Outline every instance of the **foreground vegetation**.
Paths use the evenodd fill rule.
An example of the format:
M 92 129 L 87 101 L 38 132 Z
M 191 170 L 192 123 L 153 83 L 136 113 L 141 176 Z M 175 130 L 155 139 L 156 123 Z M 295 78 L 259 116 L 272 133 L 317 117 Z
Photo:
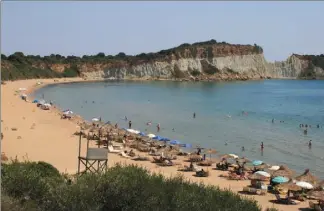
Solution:
M 88 174 L 83 176 L 76 180 L 60 174 L 54 167 L 49 164 L 42 162 L 37 163 L 33 162 L 14 162 L 2 166 L 2 209 L 15 211 L 22 210 L 70 211 L 97 210 L 130 210 L 134 211 L 157 210 L 197 210 L 230 211 L 234 210 L 239 211 L 260 211 L 261 209 L 257 204 L 257 202 L 241 198 L 238 194 L 221 190 L 216 187 L 190 183 L 179 177 L 170 179 L 157 174 L 151 175 L 147 170 L 134 166 L 117 166 L 109 169 L 105 174 L 99 175 Z

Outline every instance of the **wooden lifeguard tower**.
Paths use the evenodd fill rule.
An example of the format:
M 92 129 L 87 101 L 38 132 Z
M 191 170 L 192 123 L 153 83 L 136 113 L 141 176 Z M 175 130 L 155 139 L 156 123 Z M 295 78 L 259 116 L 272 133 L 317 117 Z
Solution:
M 106 148 L 101 148 L 99 144 L 98 147 L 89 147 L 89 143 L 90 139 L 88 137 L 87 140 L 86 156 L 81 156 L 82 133 L 80 131 L 79 141 L 79 145 L 78 164 L 78 175 L 86 173 L 101 173 L 107 170 L 108 166 L 108 149 Z M 81 164 L 85 167 L 84 171 L 80 172 Z

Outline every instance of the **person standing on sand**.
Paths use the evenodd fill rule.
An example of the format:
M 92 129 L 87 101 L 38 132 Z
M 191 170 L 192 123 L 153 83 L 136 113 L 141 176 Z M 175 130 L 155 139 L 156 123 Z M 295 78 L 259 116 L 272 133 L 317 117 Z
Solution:
M 157 132 L 161 131 L 160 130 L 160 123 L 158 123 L 157 126 Z
M 130 130 L 132 126 L 132 122 L 130 121 L 129 121 L 129 128 Z

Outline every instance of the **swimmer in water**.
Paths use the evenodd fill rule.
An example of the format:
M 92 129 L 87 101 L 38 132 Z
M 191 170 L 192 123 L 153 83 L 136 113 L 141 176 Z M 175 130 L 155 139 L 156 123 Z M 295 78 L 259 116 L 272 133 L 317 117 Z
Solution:
M 126 115 L 124 118 L 125 122 L 126 121 L 128 120 Z
M 264 145 L 262 141 L 261 143 L 261 150 L 265 149 L 264 148 Z
M 312 146 L 312 140 L 310 140 L 308 144 L 309 148 L 313 147 Z
M 196 118 L 196 113 L 194 112 L 193 114 L 193 118 Z
M 274 117 L 272 120 L 272 123 L 274 123 Z
M 129 121 L 129 128 L 130 130 L 132 126 L 132 122 L 130 121 Z
M 242 147 L 242 151 L 245 151 L 245 149 L 243 145 Z
M 157 132 L 161 131 L 160 130 L 160 124 L 158 122 L 157 127 Z
M 175 129 L 173 127 L 172 131 L 175 132 Z
M 153 123 L 150 121 L 145 124 L 148 126 L 149 126 Z

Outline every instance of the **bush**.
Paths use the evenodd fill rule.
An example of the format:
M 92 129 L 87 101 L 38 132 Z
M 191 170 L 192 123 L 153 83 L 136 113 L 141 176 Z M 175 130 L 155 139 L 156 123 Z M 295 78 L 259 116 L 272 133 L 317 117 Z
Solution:
M 171 178 L 166 178 L 157 174 L 151 174 L 145 169 L 134 166 L 129 166 L 123 167 L 119 165 L 109 169 L 105 174 L 87 174 L 80 177 L 72 183 L 68 183 L 63 176 L 59 175 L 53 170 L 51 165 L 45 163 L 37 164 L 28 162 L 22 163 L 15 162 L 4 166 L 3 179 L 3 192 L 9 196 L 21 202 L 21 206 L 27 206 L 27 204 L 36 204 L 39 209 L 49 211 L 72 210 L 121 210 L 125 211 L 178 210 L 209 210 L 230 211 L 234 210 L 247 211 L 259 211 L 261 210 L 255 201 L 243 199 L 237 194 L 227 191 L 223 191 L 216 187 L 190 183 L 181 177 Z

